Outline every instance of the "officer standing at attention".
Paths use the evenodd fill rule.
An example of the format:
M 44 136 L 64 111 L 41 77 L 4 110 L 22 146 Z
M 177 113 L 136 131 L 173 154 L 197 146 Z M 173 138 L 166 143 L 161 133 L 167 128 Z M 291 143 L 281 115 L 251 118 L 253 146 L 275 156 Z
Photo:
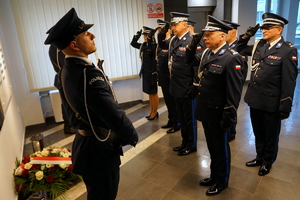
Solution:
M 81 175 L 86 186 L 87 192 L 88 200 L 114 200 L 117 195 L 119 180 L 120 155 L 122 154 L 122 146 L 129 144 L 135 146 L 138 140 L 138 136 L 135 129 L 123 110 L 119 106 L 115 98 L 111 85 L 103 71 L 100 67 L 96 68 L 94 64 L 88 59 L 88 55 L 96 51 L 95 41 L 94 43 L 95 36 L 87 30 L 94 24 L 86 24 L 78 17 L 74 7 L 68 12 L 47 32 L 49 34 L 44 44 L 52 44 L 60 50 L 66 55 L 65 64 L 59 73 L 60 77 L 60 85 L 59 89 L 62 100 L 67 112 L 67 116 L 70 122 L 77 130 L 72 149 L 72 158 L 73 172 Z
M 135 48 L 140 50 L 140 56 L 142 64 L 140 72 L 140 74 L 142 77 L 142 81 L 143 92 L 149 95 L 150 108 L 150 112 L 148 116 L 145 117 L 149 120 L 153 120 L 158 118 L 159 117 L 159 113 L 157 112 L 159 101 L 158 95 L 157 92 L 158 89 L 157 84 L 158 77 L 157 72 L 157 67 L 155 58 L 155 54 L 157 45 L 156 46 L 154 35 L 157 29 L 153 29 L 145 26 L 143 27 L 144 31 L 143 34 L 142 31 L 143 30 L 138 31 L 136 35 L 135 34 L 131 42 L 131 46 Z M 141 35 L 141 33 L 144 37 L 144 41 L 143 43 L 139 43 L 138 41 Z
M 237 34 L 237 30 L 240 25 L 236 23 L 226 20 L 221 20 L 230 26 L 232 27 L 232 29 L 228 31 L 227 38 L 226 40 L 230 47 L 231 48 L 235 50 L 236 50 L 236 45 L 238 41 Z M 228 132 L 229 142 L 235 139 L 236 133 L 236 123 L 233 123 L 229 131 Z M 246 79 L 248 70 L 247 57 L 242 55 L 242 59 L 243 58 L 245 62 L 243 70 L 244 80 Z
M 242 71 L 244 62 L 241 55 L 229 47 L 228 43 L 226 43 L 226 35 L 232 28 L 220 20 L 212 16 L 208 16 L 208 21 L 206 27 L 202 30 L 205 31 L 203 39 L 207 48 L 203 52 L 200 62 L 199 74 L 198 75 L 200 79 L 199 83 L 195 115 L 196 119 L 202 122 L 207 144 L 211 159 L 210 169 L 211 169 L 210 177 L 200 180 L 199 184 L 203 186 L 212 186 L 205 192 L 209 196 L 218 194 L 228 187 L 228 183 L 230 171 L 230 164 L 231 160 L 230 153 L 230 147 L 228 141 L 228 137 L 226 133 L 233 123 L 237 122 L 237 111 L 242 91 L 244 79 Z
M 249 40 L 256 32 L 259 27 L 259 23 L 254 27 L 249 27 L 246 32 L 241 36 L 237 45 L 237 50 L 243 52 L 247 55 L 252 55 L 251 68 L 251 75 L 247 90 L 244 99 L 246 103 L 250 106 L 250 117 L 255 137 L 256 153 L 256 158 L 250 161 L 246 162 L 246 166 L 250 167 L 255 166 L 260 166 L 258 175 L 263 176 L 269 173 L 271 168 L 277 157 L 279 137 L 281 125 L 281 120 L 288 118 L 292 107 L 294 91 L 296 84 L 296 80 L 298 72 L 297 68 L 298 64 L 297 53 L 297 49 L 289 42 L 283 40 L 282 33 L 284 25 L 289 21 L 278 15 L 271 13 L 265 13 L 262 15 L 263 23 L 261 27 L 263 38 L 253 45 L 249 46 L 247 44 Z
M 197 151 L 197 123 L 194 117 L 195 101 L 192 97 L 192 91 L 194 73 L 193 70 L 193 66 L 185 63 L 185 58 L 186 46 L 192 41 L 192 37 L 188 30 L 188 20 L 189 14 L 175 12 L 171 12 L 171 22 L 172 30 L 175 36 L 171 38 L 169 49 L 169 58 L 170 80 L 170 93 L 175 97 L 176 107 L 180 122 L 181 130 L 182 141 L 181 145 L 173 148 L 174 151 L 178 151 L 179 156 L 187 155 L 193 152 Z
M 163 125 L 162 128 L 169 128 L 166 133 L 173 133 L 179 130 L 180 130 L 180 125 L 176 109 L 176 105 L 174 97 L 170 94 L 170 74 L 168 66 L 168 52 L 169 44 L 171 37 L 171 27 L 168 22 L 158 19 L 157 21 L 159 25 L 158 32 L 157 58 L 158 76 L 158 83 L 161 87 L 164 98 L 164 100 L 168 110 L 168 120 L 167 124 Z
M 59 71 L 64 64 L 65 55 L 53 45 L 50 45 L 48 53 L 49 53 L 49 56 L 54 69 L 57 72 L 55 73 L 59 73 Z M 62 115 L 64 122 L 64 133 L 67 134 L 75 134 L 76 132 L 75 128 L 70 124 L 66 116 L 65 108 L 64 107 L 62 103 L 61 107 L 62 111 Z M 58 88 L 57 86 L 59 79 L 58 75 L 57 74 L 55 75 L 54 86 Z

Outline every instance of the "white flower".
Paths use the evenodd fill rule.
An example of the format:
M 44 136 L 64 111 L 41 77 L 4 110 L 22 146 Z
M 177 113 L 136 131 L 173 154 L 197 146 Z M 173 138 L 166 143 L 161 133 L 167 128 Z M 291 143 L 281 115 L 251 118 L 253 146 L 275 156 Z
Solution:
M 43 179 L 44 176 L 43 171 L 39 171 L 35 173 L 36 179 L 39 180 Z
M 44 170 L 45 169 L 45 165 L 41 165 L 41 170 Z
M 41 153 L 41 154 L 43 157 L 47 157 L 49 155 L 49 151 L 47 150 L 43 150 Z
M 65 153 L 69 153 L 68 149 L 64 148 L 63 149 L 64 154 Z
M 66 157 L 66 158 L 70 156 L 69 153 L 64 153 L 63 152 L 62 157 Z
M 27 162 L 24 166 L 25 169 L 29 170 L 32 166 L 32 164 L 28 163 Z
M 64 163 L 62 163 L 58 165 L 63 169 L 67 168 L 69 165 Z
M 48 168 L 50 168 L 54 165 L 50 164 L 46 164 L 47 169 Z
M 20 167 L 18 167 L 15 171 L 15 175 L 19 175 L 18 176 L 22 175 L 22 173 L 23 169 Z
M 54 153 L 55 154 L 59 152 L 60 150 L 56 148 L 52 149 L 51 153 Z

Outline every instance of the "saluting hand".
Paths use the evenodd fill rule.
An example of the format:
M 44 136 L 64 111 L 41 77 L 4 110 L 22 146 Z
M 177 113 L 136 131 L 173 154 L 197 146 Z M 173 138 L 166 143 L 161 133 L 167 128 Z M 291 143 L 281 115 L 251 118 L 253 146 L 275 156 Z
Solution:
M 259 28 L 260 27 L 259 22 L 257 25 L 253 27 L 254 26 L 249 26 L 247 30 L 242 37 L 244 39 L 248 39 L 255 35 L 255 34 Z
M 141 28 L 139 32 L 138 30 L 135 36 L 136 38 L 140 38 L 140 37 L 142 33 L 142 29 Z
M 198 45 L 204 33 L 202 30 L 200 33 L 197 33 L 193 35 L 193 38 L 191 42 L 189 43 L 187 48 L 191 50 L 192 51 L 196 51 Z

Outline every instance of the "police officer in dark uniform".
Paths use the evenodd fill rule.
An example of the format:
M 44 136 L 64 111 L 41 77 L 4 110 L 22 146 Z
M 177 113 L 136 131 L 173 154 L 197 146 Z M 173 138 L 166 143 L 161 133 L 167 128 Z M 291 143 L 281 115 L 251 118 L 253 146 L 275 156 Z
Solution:
M 78 17 L 74 7 L 69 12 L 62 17 L 47 33 L 49 34 L 44 44 L 52 44 L 60 50 L 66 55 L 65 64 L 59 73 L 60 77 L 59 91 L 70 122 L 77 130 L 72 149 L 72 158 L 73 172 L 81 175 L 87 188 L 87 192 L 88 200 L 100 199 L 103 200 L 111 200 L 115 199 L 118 191 L 119 176 L 120 156 L 122 153 L 122 146 L 129 144 L 135 146 L 138 140 L 138 136 L 135 129 L 123 110 L 119 106 L 115 98 L 111 85 L 102 69 L 97 67 L 88 59 L 88 55 L 96 51 L 96 47 L 94 41 L 95 36 L 87 30 L 94 24 L 86 24 Z
M 167 124 L 163 125 L 162 128 L 169 128 L 166 133 L 173 133 L 179 130 L 180 130 L 180 125 L 176 109 L 176 105 L 174 97 L 170 94 L 170 74 L 168 66 L 169 43 L 171 38 L 171 27 L 168 22 L 158 19 L 157 21 L 159 26 L 158 31 L 158 35 L 157 56 L 158 78 L 158 83 L 161 87 L 164 98 L 164 100 L 168 110 L 168 120 Z
M 232 27 L 232 29 L 228 31 L 227 38 L 226 40 L 230 47 L 231 48 L 235 50 L 236 50 L 236 45 L 238 42 L 237 34 L 237 30 L 240 25 L 236 23 L 226 20 L 221 20 L 230 26 Z M 229 141 L 231 141 L 235 139 L 236 133 L 236 123 L 233 123 L 229 131 L 228 132 Z M 244 80 L 246 79 L 248 70 L 248 66 L 247 61 L 248 61 L 247 56 L 243 55 L 242 54 L 242 58 L 243 58 L 245 62 L 243 70 Z
M 179 117 L 181 129 L 182 141 L 181 145 L 173 148 L 174 151 L 178 151 L 178 156 L 187 155 L 193 152 L 197 151 L 197 123 L 194 117 L 195 99 L 192 98 L 192 93 L 193 79 L 194 75 L 193 66 L 186 64 L 185 59 L 186 46 L 192 41 L 192 37 L 188 30 L 188 20 L 189 14 L 174 12 L 170 12 L 171 18 L 172 31 L 175 36 L 171 38 L 169 49 L 169 58 L 170 80 L 170 92 L 175 98 L 176 105 L 177 111 Z
M 64 64 L 64 61 L 65 55 L 53 45 L 50 45 L 48 53 L 52 64 L 55 71 L 58 73 L 61 68 Z M 63 104 L 61 106 L 62 111 L 62 115 L 64 122 L 64 133 L 67 134 L 75 134 L 76 132 L 75 128 L 70 124 L 66 116 L 66 115 Z M 55 75 L 54 85 L 56 88 L 59 81 L 59 78 L 57 74 Z
M 212 186 L 205 192 L 208 196 L 218 194 L 228 187 L 228 183 L 230 171 L 230 149 L 228 141 L 228 137 L 226 133 L 233 123 L 237 122 L 237 111 L 241 95 L 244 80 L 242 70 L 244 62 L 241 55 L 237 52 L 229 47 L 228 43 L 226 43 L 226 33 L 232 28 L 220 20 L 212 16 L 208 16 L 208 22 L 203 31 L 205 31 L 203 38 L 205 42 L 206 48 L 201 56 L 200 65 L 198 76 L 200 77 L 195 114 L 196 119 L 202 122 L 206 139 L 207 145 L 211 158 L 211 163 L 210 167 L 211 171 L 210 177 L 200 180 L 199 184 L 203 186 Z
M 241 35 L 237 46 L 237 50 L 252 56 L 251 76 L 244 100 L 250 107 L 250 116 L 255 137 L 256 153 L 256 158 L 250 161 L 246 162 L 246 166 L 260 166 L 258 173 L 261 176 L 268 174 L 277 157 L 279 137 L 281 125 L 281 120 L 288 118 L 292 107 L 294 91 L 296 84 L 296 80 L 298 72 L 297 67 L 298 65 L 297 50 L 290 42 L 285 41 L 281 35 L 283 30 L 284 25 L 289 21 L 278 15 L 271 13 L 265 13 L 262 15 L 263 23 L 261 27 L 263 38 L 259 40 L 253 45 L 247 46 L 249 40 L 256 32 L 259 27 L 259 23 L 254 27 L 249 27 L 245 34 Z
M 140 50 L 140 56 L 142 64 L 140 72 L 140 74 L 142 77 L 142 81 L 143 92 L 149 95 L 150 108 L 150 112 L 148 116 L 145 117 L 149 120 L 153 120 L 158 118 L 159 117 L 159 113 L 157 112 L 159 101 L 158 95 L 157 92 L 158 89 L 157 84 L 157 67 L 155 58 L 156 46 L 157 46 L 154 37 L 156 30 L 149 27 L 144 26 L 143 28 L 144 30 L 143 34 L 141 30 L 137 32 L 137 33 L 133 38 L 131 42 L 131 46 L 135 48 Z M 143 43 L 139 43 L 138 41 L 141 35 L 142 33 L 144 37 L 144 41 Z

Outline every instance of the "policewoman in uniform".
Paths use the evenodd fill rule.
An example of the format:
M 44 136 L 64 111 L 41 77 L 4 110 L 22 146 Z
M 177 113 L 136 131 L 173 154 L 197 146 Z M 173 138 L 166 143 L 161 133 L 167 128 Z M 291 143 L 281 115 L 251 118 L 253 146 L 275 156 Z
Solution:
M 60 83 L 59 88 L 62 101 L 67 111 L 67 116 L 70 122 L 77 130 L 72 149 L 72 158 L 73 172 L 81 175 L 86 186 L 87 192 L 88 200 L 111 200 L 115 199 L 118 191 L 119 176 L 120 156 L 122 153 L 122 146 L 129 144 L 135 146 L 138 140 L 138 136 L 135 129 L 123 110 L 119 107 L 110 84 L 102 69 L 97 67 L 88 59 L 88 55 L 96 51 L 96 47 L 94 42 L 95 36 L 87 30 L 94 24 L 86 24 L 78 17 L 74 7 L 68 12 L 46 33 L 49 34 L 44 43 L 47 44 L 52 44 L 60 50 L 66 55 L 65 64 L 59 72 L 60 78 Z
M 250 161 L 246 162 L 246 166 L 252 167 L 255 166 L 260 166 L 258 173 L 261 176 L 268 174 L 277 157 L 279 137 L 281 125 L 281 120 L 288 118 L 292 107 L 294 91 L 296 84 L 296 80 L 298 72 L 297 68 L 298 64 L 297 53 L 297 49 L 289 42 L 285 41 L 281 35 L 283 30 L 284 25 L 288 23 L 286 19 L 278 15 L 271 13 L 265 13 L 262 15 L 263 23 L 261 27 L 263 38 L 259 40 L 253 45 L 247 46 L 249 40 L 255 33 L 259 27 L 259 24 L 254 27 L 249 27 L 244 35 L 241 36 L 237 45 L 237 50 L 243 52 L 248 55 L 252 55 L 251 68 L 251 75 L 247 90 L 244 99 L 246 103 L 250 106 L 250 116 L 255 137 L 256 153 L 256 158 Z
M 221 20 L 230 26 L 232 27 L 232 29 L 228 31 L 227 38 L 226 40 L 230 47 L 232 49 L 236 50 L 236 45 L 238 42 L 237 34 L 237 30 L 240 25 L 236 23 L 226 20 Z M 229 141 L 231 141 L 235 139 L 236 133 L 236 125 L 234 122 L 231 127 L 229 131 L 228 132 Z M 244 80 L 246 79 L 248 70 L 248 66 L 247 62 L 248 62 L 247 56 L 242 55 L 242 59 L 243 58 L 245 62 L 243 70 Z
M 169 133 L 173 133 L 179 130 L 180 130 L 180 125 L 176 109 L 176 105 L 174 97 L 170 94 L 170 74 L 168 66 L 169 45 L 171 37 L 171 27 L 168 22 L 158 19 L 157 21 L 159 26 L 158 30 L 158 34 L 157 57 L 158 79 L 158 83 L 161 87 L 164 98 L 164 100 L 168 110 L 168 120 L 167 124 L 163 125 L 162 128 L 170 128 L 165 132 Z
M 131 46 L 135 48 L 140 50 L 140 56 L 142 64 L 141 67 L 140 74 L 142 77 L 142 82 L 143 92 L 149 95 L 150 108 L 150 112 L 148 116 L 145 117 L 149 120 L 153 120 L 158 118 L 159 117 L 159 113 L 157 112 L 159 101 L 158 95 L 157 92 L 158 89 L 157 84 L 157 69 L 155 57 L 156 49 L 156 43 L 154 37 L 156 30 L 145 26 L 143 27 L 144 31 L 143 34 L 142 31 L 143 30 L 138 31 L 136 35 L 135 34 L 131 42 Z M 141 33 L 144 37 L 144 41 L 143 43 L 139 43 L 138 41 L 141 35 Z
M 189 14 L 174 12 L 170 12 L 171 20 L 172 32 L 176 35 L 171 38 L 169 49 L 169 59 L 170 81 L 170 92 L 175 98 L 177 113 L 180 121 L 182 141 L 180 146 L 174 147 L 173 150 L 178 152 L 177 154 L 180 156 L 187 155 L 193 152 L 197 151 L 197 123 L 194 117 L 195 101 L 192 97 L 191 91 L 192 89 L 194 72 L 193 70 L 193 66 L 186 64 L 185 59 L 186 46 L 192 41 L 192 37 L 188 30 L 188 20 Z
M 241 95 L 244 80 L 242 70 L 244 62 L 241 55 L 237 52 L 229 47 L 228 43 L 226 43 L 226 35 L 232 28 L 220 20 L 212 16 L 208 16 L 207 26 L 203 29 L 204 33 L 203 39 L 207 48 L 204 51 L 201 58 L 198 76 L 200 77 L 195 114 L 196 119 L 202 122 L 207 144 L 211 159 L 210 169 L 211 169 L 210 177 L 200 180 L 199 184 L 203 186 L 211 186 L 205 193 L 209 196 L 218 194 L 228 187 L 231 160 L 227 132 L 231 125 L 237 121 L 237 111 Z

